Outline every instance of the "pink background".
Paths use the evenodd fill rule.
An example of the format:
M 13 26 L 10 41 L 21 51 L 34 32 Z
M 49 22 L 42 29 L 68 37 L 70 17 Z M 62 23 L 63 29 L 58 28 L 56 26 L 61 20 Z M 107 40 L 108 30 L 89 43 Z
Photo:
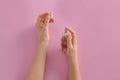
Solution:
M 54 14 L 56 20 L 54 24 L 50 24 L 50 38 L 51 36 L 50 44 L 48 50 L 47 56 L 47 60 L 45 76 L 45 80 L 67 80 L 67 73 L 68 69 L 67 62 L 65 55 L 61 53 L 60 46 L 60 40 L 62 33 L 63 35 L 64 25 L 66 25 L 71 27 L 76 31 L 78 42 L 78 51 L 79 63 L 81 72 L 81 76 L 82 80 L 120 80 L 120 0 L 0 0 L 0 80 L 24 80 L 25 75 L 33 57 L 37 44 L 37 36 L 35 30 L 35 26 L 34 26 L 37 16 L 42 13 L 52 11 Z

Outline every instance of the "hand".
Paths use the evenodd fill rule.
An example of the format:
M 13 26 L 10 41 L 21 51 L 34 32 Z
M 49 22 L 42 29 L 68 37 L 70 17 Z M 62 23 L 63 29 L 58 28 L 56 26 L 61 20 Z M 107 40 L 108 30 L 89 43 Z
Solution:
M 38 17 L 36 24 L 36 27 L 39 39 L 40 43 L 47 45 L 48 45 L 49 39 L 48 26 L 49 23 L 53 23 L 54 21 L 54 20 L 51 13 L 45 13 L 39 16 Z
M 65 27 L 65 35 L 63 36 L 62 37 L 61 41 L 62 51 L 65 52 L 69 60 L 75 59 L 77 56 L 77 42 L 75 32 L 71 29 L 67 27 Z

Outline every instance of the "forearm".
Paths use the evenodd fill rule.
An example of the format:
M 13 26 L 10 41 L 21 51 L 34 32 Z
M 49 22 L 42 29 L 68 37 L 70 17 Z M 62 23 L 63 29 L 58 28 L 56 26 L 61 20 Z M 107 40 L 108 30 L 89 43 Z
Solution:
M 38 46 L 37 50 L 32 63 L 30 67 L 29 73 L 28 74 L 26 78 L 26 80 L 43 80 L 44 75 L 44 71 L 46 58 L 46 48 L 48 47 L 44 46 L 44 44 L 39 43 Z
M 69 60 L 69 80 L 80 80 L 80 74 L 78 61 L 77 57 L 75 57 Z

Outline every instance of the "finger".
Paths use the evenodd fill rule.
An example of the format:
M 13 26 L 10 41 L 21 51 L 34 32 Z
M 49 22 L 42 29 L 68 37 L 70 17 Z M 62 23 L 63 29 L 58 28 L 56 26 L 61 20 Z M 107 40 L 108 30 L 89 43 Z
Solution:
M 39 14 L 39 18 L 43 18 L 49 14 L 50 13 L 45 12 L 47 13 L 44 13 L 40 15 Z
M 73 38 L 74 36 L 75 38 L 75 33 L 71 28 L 67 27 L 65 27 L 65 30 L 70 32 Z
M 45 22 L 46 28 L 48 25 L 48 23 L 53 23 L 54 21 L 53 14 L 50 12 L 49 14 L 45 16 Z
M 50 23 L 54 23 L 54 18 L 51 18 L 49 22 Z
M 65 28 L 64 34 L 68 33 L 67 32 L 67 29 Z
M 70 33 L 72 37 L 72 43 L 75 44 L 76 44 L 77 40 L 76 42 L 76 37 L 75 33 L 71 28 L 67 27 L 65 27 L 65 30 L 69 32 L 70 32 Z
M 36 23 L 37 27 L 41 27 L 41 25 L 43 25 L 44 20 L 44 16 L 48 14 L 49 13 L 45 13 L 43 14 L 38 16 Z
M 47 25 L 49 22 L 51 18 L 51 14 L 50 13 L 44 17 L 44 23 Z
M 48 15 L 50 16 L 49 23 L 53 23 L 54 22 L 53 13 L 51 11 Z
M 65 36 L 62 36 L 61 41 L 61 48 L 63 52 L 65 52 L 67 48 L 67 42 Z
M 51 15 L 51 13 L 45 13 L 41 15 L 40 14 L 37 20 L 39 24 L 40 23 L 42 25 L 47 25 L 49 23 Z
M 63 48 L 67 48 L 67 41 L 65 36 L 62 36 L 61 41 L 61 45 Z
M 67 48 L 68 48 L 72 47 L 72 43 L 71 36 L 70 35 L 66 35 L 67 43 Z

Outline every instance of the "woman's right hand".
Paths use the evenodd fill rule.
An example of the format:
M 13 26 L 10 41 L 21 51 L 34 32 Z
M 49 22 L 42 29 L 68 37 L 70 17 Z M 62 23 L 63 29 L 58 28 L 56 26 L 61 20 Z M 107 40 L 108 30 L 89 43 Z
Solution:
M 49 40 L 49 36 L 48 27 L 49 23 L 53 23 L 54 22 L 53 15 L 50 13 L 45 13 L 40 15 L 39 15 L 37 20 L 36 23 L 36 27 L 38 35 L 40 42 L 41 43 L 45 45 L 46 47 L 48 44 Z
M 76 40 L 76 35 L 75 32 L 71 29 L 69 27 L 65 27 L 65 33 L 66 35 L 62 36 L 62 39 L 61 39 L 61 46 L 62 46 L 62 49 L 65 52 L 68 58 L 68 60 L 73 60 L 77 58 L 77 40 Z M 68 34 L 68 33 L 70 33 Z M 66 33 L 67 33 L 67 34 Z

